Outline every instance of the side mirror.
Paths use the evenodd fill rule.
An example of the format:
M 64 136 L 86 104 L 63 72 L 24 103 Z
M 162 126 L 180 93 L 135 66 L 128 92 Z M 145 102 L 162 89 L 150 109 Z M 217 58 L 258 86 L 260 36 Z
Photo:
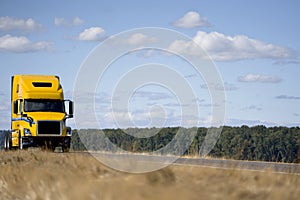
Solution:
M 14 106 L 13 112 L 15 113 L 13 114 L 18 114 L 18 102 L 17 100 L 15 101 L 14 101 L 13 105 L 14 103 L 13 107 Z
M 72 118 L 73 118 L 74 106 L 73 108 L 74 104 L 72 101 L 69 101 L 69 117 Z
M 74 103 L 70 100 L 65 100 L 65 104 L 66 110 L 68 110 L 67 114 L 65 118 L 73 118 L 74 107 Z M 67 102 L 69 103 L 66 103 Z

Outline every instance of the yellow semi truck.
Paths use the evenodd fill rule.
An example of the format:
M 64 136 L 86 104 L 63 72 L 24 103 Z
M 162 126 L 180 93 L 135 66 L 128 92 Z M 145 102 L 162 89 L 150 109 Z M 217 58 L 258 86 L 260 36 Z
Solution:
M 59 76 L 39 75 L 14 75 L 11 79 L 11 132 L 9 132 L 5 135 L 4 148 L 7 149 L 17 148 L 21 149 L 29 147 L 40 147 L 53 150 L 57 147 L 62 148 L 63 151 L 68 151 L 70 147 L 72 133 L 71 128 L 66 125 L 66 120 L 73 117 L 73 102 L 70 100 L 64 100 L 63 88 L 61 87 Z

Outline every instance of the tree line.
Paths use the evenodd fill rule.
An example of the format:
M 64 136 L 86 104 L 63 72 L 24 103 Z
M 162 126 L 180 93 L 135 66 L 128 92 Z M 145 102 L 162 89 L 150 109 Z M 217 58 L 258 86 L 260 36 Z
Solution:
M 73 130 L 72 143 L 71 148 L 76 151 L 88 150 L 103 151 L 109 151 L 113 152 L 122 150 L 136 153 L 153 152 L 160 154 L 170 154 L 181 155 L 198 156 L 201 151 L 208 141 L 205 139 L 209 131 L 219 130 L 216 128 L 193 128 L 168 127 L 164 128 L 139 128 L 117 129 L 107 129 L 99 130 L 95 129 Z M 210 142 L 214 145 L 207 156 L 218 158 L 258 161 L 285 162 L 300 162 L 300 127 L 266 127 L 261 125 L 252 127 L 245 126 L 237 127 L 224 126 L 220 135 L 216 140 L 216 143 Z
M 104 130 L 93 129 L 73 130 L 71 149 L 78 151 L 87 150 L 116 152 L 117 151 L 127 151 L 136 153 L 151 152 L 158 154 L 172 154 L 179 155 L 198 156 L 201 151 L 208 141 L 205 139 L 209 131 L 217 130 L 217 128 L 193 128 L 168 127 L 164 128 L 139 128 L 117 129 L 102 129 Z M 230 159 L 257 161 L 286 162 L 295 162 L 300 163 L 300 127 L 266 127 L 261 125 L 250 127 L 246 126 L 236 127 L 224 126 L 220 135 L 216 140 L 213 147 L 207 155 L 211 157 Z M 4 134 L 7 131 L 0 131 L 0 147 L 3 148 Z

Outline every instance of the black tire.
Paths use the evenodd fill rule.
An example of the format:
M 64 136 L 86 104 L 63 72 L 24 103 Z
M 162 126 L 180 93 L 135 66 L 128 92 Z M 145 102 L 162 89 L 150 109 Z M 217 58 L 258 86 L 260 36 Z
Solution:
M 65 147 L 63 147 L 63 151 L 64 153 L 68 153 L 70 149 L 71 148 Z
M 4 148 L 6 151 L 11 150 L 12 146 L 12 144 L 11 133 L 7 133 L 5 134 L 4 143 Z
M 67 152 L 66 153 L 70 151 L 71 141 L 71 137 L 66 140 L 65 141 L 63 147 L 62 145 L 63 149 L 63 152 Z

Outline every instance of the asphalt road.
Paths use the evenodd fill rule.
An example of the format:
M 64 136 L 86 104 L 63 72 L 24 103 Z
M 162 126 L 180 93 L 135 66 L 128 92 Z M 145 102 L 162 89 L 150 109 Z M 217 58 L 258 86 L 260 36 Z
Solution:
M 89 153 L 97 158 L 101 162 L 111 167 L 116 168 L 120 167 L 125 171 L 147 171 L 154 167 L 161 168 L 172 164 L 175 165 L 183 165 L 205 167 L 217 168 L 228 169 L 247 170 L 258 171 L 265 171 L 270 170 L 277 173 L 281 173 L 296 174 L 300 175 L 300 164 L 288 163 L 261 162 L 257 161 L 228 160 L 224 159 L 200 158 L 192 158 L 168 156 L 149 155 L 135 154 L 101 153 L 97 152 Z M 126 166 L 127 168 L 123 167 Z
M 286 163 L 263 162 L 255 161 L 249 161 L 233 160 L 213 159 L 199 158 L 193 159 L 195 158 L 180 158 L 174 163 L 178 164 L 182 164 L 193 165 L 211 167 L 217 168 L 234 169 L 250 170 L 261 171 L 271 170 L 278 173 L 288 173 L 299 174 L 300 176 L 300 164 Z

